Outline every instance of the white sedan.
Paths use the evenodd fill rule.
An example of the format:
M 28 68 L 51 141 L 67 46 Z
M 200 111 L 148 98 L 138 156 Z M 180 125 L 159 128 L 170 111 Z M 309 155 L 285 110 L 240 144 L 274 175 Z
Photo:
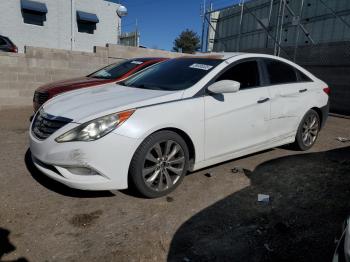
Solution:
M 235 158 L 270 148 L 292 143 L 301 150 L 306 150 L 312 147 L 316 140 L 320 129 L 325 123 L 328 113 L 329 89 L 327 84 L 296 64 L 281 58 L 260 54 L 222 53 L 203 56 L 185 57 L 170 60 L 153 66 L 118 84 L 107 84 L 100 87 L 78 90 L 63 94 L 44 104 L 34 117 L 30 129 L 30 148 L 34 164 L 46 175 L 70 187 L 85 190 L 105 190 L 124 189 L 132 185 L 145 196 L 150 198 L 166 195 L 178 186 L 188 171 L 192 171 Z

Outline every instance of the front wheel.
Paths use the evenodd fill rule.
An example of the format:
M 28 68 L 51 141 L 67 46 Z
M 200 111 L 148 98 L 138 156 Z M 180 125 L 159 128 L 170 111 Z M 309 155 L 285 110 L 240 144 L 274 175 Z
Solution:
M 320 118 L 317 112 L 311 109 L 306 114 L 302 120 L 300 124 L 297 132 L 296 139 L 294 145 L 297 149 L 304 151 L 305 151 L 311 148 L 314 144 L 315 143 L 319 133 L 320 129 Z
M 175 189 L 180 184 L 188 169 L 189 155 L 188 148 L 184 140 L 177 133 L 170 131 L 161 131 L 153 134 L 146 138 L 136 151 L 131 162 L 129 172 L 129 176 L 132 183 L 141 194 L 149 198 L 160 197 L 166 195 Z

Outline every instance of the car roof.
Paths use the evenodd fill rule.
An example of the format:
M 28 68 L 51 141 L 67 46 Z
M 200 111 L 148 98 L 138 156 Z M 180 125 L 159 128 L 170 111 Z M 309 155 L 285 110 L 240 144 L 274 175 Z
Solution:
M 169 59 L 170 58 L 158 57 L 142 57 L 138 58 L 133 58 L 129 60 L 136 60 L 142 62 L 154 61 L 165 60 Z
M 244 54 L 246 53 L 234 52 L 211 52 L 209 53 L 198 53 L 194 55 L 185 55 L 178 58 L 196 58 L 211 59 L 222 60 L 226 60 L 233 57 Z
M 226 60 L 233 57 L 244 54 L 246 53 L 238 52 L 212 52 L 210 53 L 204 54 L 206 53 L 199 55 L 202 56 L 208 56 L 210 58 L 211 56 L 216 57 L 220 57 L 220 59 L 225 60 Z
M 193 55 L 183 56 L 186 58 L 201 58 L 214 59 L 227 60 L 234 57 L 241 56 L 244 58 L 246 57 L 248 58 L 252 57 L 261 58 L 273 59 L 285 62 L 292 63 L 293 65 L 293 62 L 285 58 L 273 55 L 261 53 L 255 53 L 235 52 L 211 52 L 209 53 L 201 53 Z

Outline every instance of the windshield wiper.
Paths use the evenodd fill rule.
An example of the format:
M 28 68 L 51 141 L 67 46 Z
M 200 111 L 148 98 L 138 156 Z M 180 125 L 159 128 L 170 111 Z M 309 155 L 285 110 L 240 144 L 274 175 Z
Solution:
M 110 77 L 96 76 L 92 76 L 92 78 L 101 79 L 112 79 Z
M 143 84 L 139 85 L 135 85 L 134 87 L 144 89 L 148 89 L 148 87 Z
M 118 85 L 126 86 L 130 87 L 143 89 L 156 90 L 167 90 L 160 87 L 152 86 L 143 84 L 137 85 L 127 84 L 124 82 L 115 83 Z
M 135 85 L 134 87 L 142 89 L 159 90 L 162 90 L 162 88 L 154 86 L 144 85 L 146 84 L 142 84 L 140 85 Z

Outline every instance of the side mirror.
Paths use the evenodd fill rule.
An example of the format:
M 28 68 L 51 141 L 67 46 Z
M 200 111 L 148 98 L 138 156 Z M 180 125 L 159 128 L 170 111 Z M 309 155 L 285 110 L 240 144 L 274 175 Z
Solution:
M 230 80 L 222 80 L 217 82 L 216 82 L 211 85 L 208 87 L 208 91 L 211 93 L 217 94 L 230 93 L 234 93 L 240 90 L 240 83 L 236 81 Z

